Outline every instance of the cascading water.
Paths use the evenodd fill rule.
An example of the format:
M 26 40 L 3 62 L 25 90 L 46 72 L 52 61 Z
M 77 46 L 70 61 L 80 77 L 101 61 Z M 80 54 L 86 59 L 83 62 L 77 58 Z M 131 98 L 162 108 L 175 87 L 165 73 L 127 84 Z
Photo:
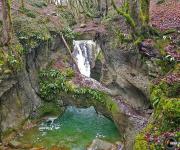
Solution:
M 75 58 L 79 69 L 81 74 L 86 75 L 84 76 L 90 77 L 91 72 L 91 68 L 95 67 L 94 66 L 95 60 L 97 56 L 100 51 L 100 47 L 97 44 L 97 43 L 92 40 L 81 40 L 77 41 L 73 41 L 74 49 L 73 53 L 72 53 Z

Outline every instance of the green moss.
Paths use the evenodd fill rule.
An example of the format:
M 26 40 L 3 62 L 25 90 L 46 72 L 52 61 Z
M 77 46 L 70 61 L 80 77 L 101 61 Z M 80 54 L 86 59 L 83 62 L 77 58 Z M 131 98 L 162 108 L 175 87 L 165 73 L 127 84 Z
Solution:
M 152 116 L 151 117 L 150 121 L 143 131 L 139 134 L 137 136 L 135 142 L 135 150 L 139 150 L 143 148 L 148 146 L 149 150 L 160 149 L 160 150 L 164 147 L 162 143 L 159 144 L 154 141 L 148 142 L 147 141 L 146 135 L 148 134 L 152 137 L 158 137 L 164 138 L 162 135 L 167 132 L 171 132 L 175 134 L 175 138 L 178 137 L 178 131 L 180 120 L 180 103 L 178 89 L 179 89 L 179 85 L 177 82 L 172 84 L 169 84 L 164 81 L 161 81 L 160 83 L 156 85 L 152 85 L 150 90 L 151 92 L 150 99 L 152 104 L 154 107 L 154 112 Z
M 134 41 L 134 45 L 138 45 L 137 46 L 141 44 L 144 38 L 145 37 L 141 36 L 139 37 Z
M 42 106 L 40 106 L 37 110 L 37 114 L 36 119 L 49 115 L 55 116 L 59 116 L 63 111 L 63 109 L 59 107 L 56 103 L 48 102 L 44 102 Z
M 155 48 L 159 51 L 161 55 L 165 55 L 166 53 L 165 52 L 165 48 L 170 42 L 168 38 L 164 39 L 157 39 L 155 42 Z
M 143 25 L 147 24 L 149 21 L 149 0 L 140 0 L 140 11 L 139 16 Z
M 180 121 L 178 118 L 180 118 L 180 109 L 179 111 L 180 106 L 180 102 L 178 98 L 179 96 L 179 92 L 178 94 L 177 87 L 179 90 L 179 84 L 177 83 L 170 85 L 164 82 L 160 82 L 160 84 L 156 85 L 155 84 L 151 90 L 151 101 L 155 108 L 155 116 L 161 120 L 160 125 L 161 125 L 161 129 L 162 131 L 165 130 L 176 129 L 178 125 L 178 121 Z M 173 125 L 171 124 L 172 122 L 173 124 Z
M 17 131 L 17 129 L 13 128 L 7 128 L 3 133 L 2 135 L 3 139 L 4 139 L 10 135 L 12 133 L 16 133 Z
M 65 75 L 68 79 L 72 79 L 75 75 L 75 73 L 73 69 L 71 68 L 67 68 L 65 71 L 64 75 L 65 73 Z
M 88 100 L 90 104 L 94 105 L 98 105 L 97 104 L 105 107 L 109 111 L 113 113 L 117 113 L 119 112 L 119 108 L 117 104 L 113 101 L 109 95 L 101 91 L 87 87 L 77 87 L 72 83 L 69 80 L 68 82 L 69 77 L 68 77 L 57 70 L 51 69 L 49 70 L 42 70 L 40 73 L 40 94 L 42 99 L 47 102 L 56 102 L 62 94 L 66 94 L 77 99 L 83 99 Z
M 145 139 L 143 134 L 141 133 L 142 134 L 138 134 L 136 137 L 135 141 L 134 150 L 144 150 L 142 149 L 147 150 L 148 148 L 148 143 Z
M 147 150 L 145 149 L 150 150 L 154 150 L 156 149 L 154 144 L 152 143 L 148 143 L 148 141 L 146 139 L 145 134 L 147 134 L 151 133 L 152 127 L 153 129 L 153 124 L 149 123 L 146 127 L 147 128 L 145 128 L 137 135 L 135 139 L 134 150 Z
M 14 28 L 16 35 L 18 38 L 20 42 L 23 46 L 24 48 L 24 52 L 27 52 L 29 49 L 34 48 L 35 48 L 41 44 L 39 43 L 45 42 L 51 39 L 51 35 L 48 29 L 45 24 L 46 23 L 41 23 L 40 24 L 39 19 L 36 19 L 30 18 L 23 16 L 20 17 L 14 18 L 14 23 L 13 21 Z
M 112 4 L 114 8 L 117 12 L 117 13 L 125 18 L 126 22 L 130 25 L 133 30 L 135 29 L 136 25 L 135 21 L 134 21 L 129 12 L 130 11 L 126 11 L 126 12 L 121 8 L 125 8 L 124 7 L 120 8 L 117 8 L 114 1 L 112 1 Z

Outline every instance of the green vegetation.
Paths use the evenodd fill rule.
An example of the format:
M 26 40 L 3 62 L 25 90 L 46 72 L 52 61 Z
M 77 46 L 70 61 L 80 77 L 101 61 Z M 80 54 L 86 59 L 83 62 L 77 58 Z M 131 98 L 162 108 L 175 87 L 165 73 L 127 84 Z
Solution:
M 61 73 L 57 70 L 50 69 L 52 70 L 44 70 L 40 72 L 40 94 L 43 100 L 46 101 L 56 101 L 60 95 L 60 92 L 69 90 L 69 88 L 68 90 L 65 81 L 66 83 L 66 77 Z
M 58 104 L 57 104 L 53 102 L 44 102 L 42 106 L 41 106 L 36 110 L 38 110 L 37 115 L 36 117 L 35 115 L 35 119 L 39 119 L 45 116 L 56 116 L 60 115 L 63 111 L 63 108 L 59 107 Z M 34 117 L 33 115 L 32 117 Z
M 162 59 L 163 60 L 158 60 L 157 63 L 161 68 L 161 70 L 162 72 L 160 73 L 164 75 L 170 71 L 172 71 L 177 63 L 174 59 L 175 58 L 173 58 L 169 55 L 167 55 L 167 56 Z
M 162 150 L 164 145 L 163 144 L 164 139 L 165 140 L 166 136 L 172 135 L 178 142 L 179 134 L 178 130 L 180 121 L 180 105 L 179 96 L 180 96 L 178 92 L 180 88 L 180 84 L 177 82 L 171 84 L 164 81 L 161 81 L 160 83 L 156 85 L 152 85 L 151 90 L 151 102 L 154 107 L 154 113 L 152 117 L 151 121 L 146 127 L 136 138 L 135 146 L 135 150 L 140 150 L 143 148 L 149 148 L 150 150 L 159 149 L 157 150 Z M 157 142 L 158 138 L 160 142 Z
M 72 41 L 79 36 L 79 34 L 74 32 L 70 27 L 67 27 L 63 28 L 64 29 L 60 32 L 63 34 L 67 41 L 69 41 L 70 44 L 70 41 L 72 45 Z
M 27 16 L 27 17 L 36 18 L 36 13 L 35 12 L 24 7 L 21 7 L 19 10 L 19 11 Z
M 121 8 L 117 8 L 114 1 L 112 0 L 112 4 L 114 8 L 117 12 L 118 14 L 123 16 L 126 20 L 129 25 L 130 25 L 133 30 L 135 29 L 136 25 L 135 21 L 134 20 L 131 16 L 129 11 L 127 10 L 129 10 L 129 6 L 128 3 L 125 3 L 123 7 Z
M 47 7 L 47 3 L 42 0 L 38 0 L 40 1 L 36 1 L 33 3 L 32 1 L 32 6 L 34 6 L 40 8 Z
M 145 26 L 146 26 L 149 21 L 149 9 L 146 9 L 150 7 L 149 6 L 150 0 L 140 0 L 140 9 L 139 16 L 144 27 Z
M 72 96 L 73 98 L 78 99 L 82 99 L 90 101 L 88 102 L 95 105 L 97 104 L 95 103 L 100 103 L 100 104 L 105 106 L 110 112 L 115 113 L 119 112 L 119 110 L 117 104 L 114 102 L 112 100 L 106 93 L 93 89 L 86 87 L 76 87 L 76 86 L 67 80 L 71 79 L 69 77 L 69 71 L 66 71 L 65 74 L 64 74 L 57 70 L 53 69 L 48 69 L 46 70 L 42 70 L 40 73 L 40 94 L 42 99 L 47 102 L 55 102 L 59 99 L 61 95 L 67 94 Z
M 23 16 L 21 17 L 14 18 L 14 24 L 13 22 L 15 32 L 20 42 L 23 46 L 24 50 L 24 52 L 28 52 L 31 48 L 35 48 L 40 45 L 40 43 L 46 42 L 51 39 L 51 35 L 47 27 L 42 20 L 40 23 L 41 20 L 39 19 L 28 18 L 28 17 Z

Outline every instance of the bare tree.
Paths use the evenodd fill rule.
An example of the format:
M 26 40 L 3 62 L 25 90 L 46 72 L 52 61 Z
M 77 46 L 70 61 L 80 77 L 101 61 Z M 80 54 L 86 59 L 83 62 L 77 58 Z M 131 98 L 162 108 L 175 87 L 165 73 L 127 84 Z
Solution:
M 21 7 L 24 8 L 24 0 L 21 0 Z
M 12 27 L 11 12 L 11 5 L 9 0 L 2 0 L 2 17 L 3 25 L 2 34 L 2 38 L 1 40 L 3 45 L 6 46 L 8 45 L 11 39 L 12 33 Z

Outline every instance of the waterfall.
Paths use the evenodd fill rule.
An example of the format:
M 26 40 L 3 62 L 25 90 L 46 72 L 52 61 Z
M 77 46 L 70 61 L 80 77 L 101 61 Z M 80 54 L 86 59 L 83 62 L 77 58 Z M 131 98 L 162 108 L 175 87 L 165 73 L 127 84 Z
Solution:
M 84 76 L 90 77 L 91 72 L 91 68 L 93 68 L 95 64 L 95 60 L 97 56 L 100 51 L 100 47 L 92 40 L 83 40 L 75 41 L 75 40 L 73 41 L 74 49 L 73 53 L 72 53 L 75 58 L 76 61 L 81 74 L 86 75 Z

